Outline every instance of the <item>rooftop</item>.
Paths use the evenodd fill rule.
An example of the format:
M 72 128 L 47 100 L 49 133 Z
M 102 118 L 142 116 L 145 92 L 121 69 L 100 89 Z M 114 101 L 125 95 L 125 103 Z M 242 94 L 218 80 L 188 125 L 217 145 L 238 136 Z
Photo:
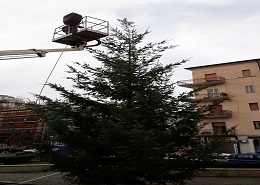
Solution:
M 205 65 L 201 66 L 197 66 L 185 68 L 185 69 L 190 70 L 198 68 L 211 67 L 223 65 L 230 65 L 243 63 L 254 62 L 258 62 L 259 67 L 260 69 L 260 58 L 256 58 L 258 59 L 253 59 L 238 61 L 229 62 L 214 64 Z

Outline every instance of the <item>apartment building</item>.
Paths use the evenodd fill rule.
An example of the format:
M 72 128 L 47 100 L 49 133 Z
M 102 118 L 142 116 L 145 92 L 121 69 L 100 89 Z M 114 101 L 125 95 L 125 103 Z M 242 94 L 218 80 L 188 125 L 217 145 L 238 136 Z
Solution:
M 208 123 L 201 131 L 199 135 L 202 139 L 210 138 L 214 133 L 224 135 L 226 140 L 222 149 L 222 152 L 233 152 L 237 153 L 242 152 L 255 152 L 260 149 L 260 71 L 260 59 L 253 59 L 249 60 L 239 61 L 200 66 L 185 68 L 192 72 L 192 80 L 186 80 L 178 81 L 179 86 L 190 88 L 206 87 L 195 96 L 195 101 L 198 101 L 200 105 L 210 104 L 213 100 L 221 100 L 222 102 L 218 105 L 212 106 L 210 112 L 203 121 Z M 226 134 L 226 131 L 231 129 L 231 133 Z
M 13 147 L 13 146 L 17 147 L 21 147 L 21 141 L 16 136 L 15 131 L 19 131 L 20 132 L 29 134 L 33 136 L 37 135 L 42 133 L 44 128 L 44 124 L 41 120 L 39 115 L 35 114 L 32 110 L 22 99 L 16 98 L 6 95 L 0 95 L 0 147 L 7 146 Z

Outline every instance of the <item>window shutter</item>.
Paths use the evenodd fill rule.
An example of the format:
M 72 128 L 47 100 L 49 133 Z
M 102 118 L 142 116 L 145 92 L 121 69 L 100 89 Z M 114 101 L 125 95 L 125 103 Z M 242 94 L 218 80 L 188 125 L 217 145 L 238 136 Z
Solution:
M 250 77 L 251 75 L 250 69 L 246 69 L 248 70 L 242 70 L 242 76 L 245 77 Z
M 226 126 L 225 122 L 212 122 L 212 126 L 214 127 L 221 126 Z
M 258 103 L 249 103 L 249 106 L 251 111 L 255 110 L 259 110 L 259 108 Z
M 213 74 L 205 74 L 205 80 L 208 82 L 212 81 L 216 81 L 217 80 L 217 76 L 216 73 L 211 73 Z

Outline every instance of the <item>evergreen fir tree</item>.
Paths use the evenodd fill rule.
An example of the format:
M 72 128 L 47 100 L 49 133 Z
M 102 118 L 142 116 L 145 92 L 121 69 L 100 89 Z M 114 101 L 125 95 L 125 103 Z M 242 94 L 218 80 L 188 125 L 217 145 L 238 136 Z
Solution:
M 178 96 L 174 96 L 174 83 L 172 79 L 173 71 L 177 66 L 182 64 L 185 60 L 176 63 L 163 65 L 159 60 L 164 52 L 175 47 L 171 45 L 165 40 L 158 43 L 143 43 L 145 36 L 151 32 L 147 30 L 143 33 L 138 33 L 134 23 L 125 19 L 119 20 L 120 28 L 111 28 L 111 35 L 102 41 L 103 50 L 93 49 L 88 49 L 98 61 L 103 62 L 101 67 L 92 67 L 86 63 L 69 66 L 69 72 L 73 77 L 68 78 L 74 82 L 74 91 L 67 90 L 62 86 L 55 84 L 48 84 L 54 89 L 60 93 L 63 100 L 53 100 L 43 96 L 39 97 L 46 102 L 47 109 L 46 120 L 52 140 L 66 144 L 71 150 L 67 152 L 53 154 L 52 161 L 72 181 L 81 184 L 143 184 L 148 182 L 162 184 L 173 182 L 181 184 L 194 177 L 195 172 L 200 168 L 203 163 L 211 160 L 211 154 L 217 149 L 210 143 L 201 143 L 196 137 L 200 128 L 198 124 L 203 117 L 204 108 L 189 100 L 192 93 L 184 93 Z

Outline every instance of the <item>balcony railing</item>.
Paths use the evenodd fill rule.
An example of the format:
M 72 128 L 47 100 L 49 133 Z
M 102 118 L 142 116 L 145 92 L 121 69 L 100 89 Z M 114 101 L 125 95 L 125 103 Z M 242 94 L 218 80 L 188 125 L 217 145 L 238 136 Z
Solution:
M 178 81 L 177 84 L 179 86 L 191 88 L 198 87 L 208 86 L 220 84 L 224 84 L 225 82 L 225 78 L 218 76 L 217 76 L 213 79 L 214 78 L 209 79 L 205 78 L 195 79 L 186 80 Z
M 216 112 L 212 113 L 209 113 L 207 116 L 206 114 L 206 118 L 228 118 L 232 117 L 232 111 L 228 110 L 222 110 L 218 111 L 216 114 Z
M 221 92 L 221 93 L 205 94 L 199 94 L 195 95 L 195 100 L 193 101 L 200 102 L 212 101 L 219 100 L 226 100 L 231 98 L 229 94 Z
M 236 134 L 235 130 L 228 128 L 226 128 L 227 132 L 217 133 L 213 131 L 215 130 L 211 129 L 202 129 L 199 133 L 199 135 L 203 136 L 204 134 L 206 136 L 215 134 L 220 135 L 236 135 Z
M 199 133 L 199 135 L 213 135 L 214 133 L 213 129 L 202 129 Z

